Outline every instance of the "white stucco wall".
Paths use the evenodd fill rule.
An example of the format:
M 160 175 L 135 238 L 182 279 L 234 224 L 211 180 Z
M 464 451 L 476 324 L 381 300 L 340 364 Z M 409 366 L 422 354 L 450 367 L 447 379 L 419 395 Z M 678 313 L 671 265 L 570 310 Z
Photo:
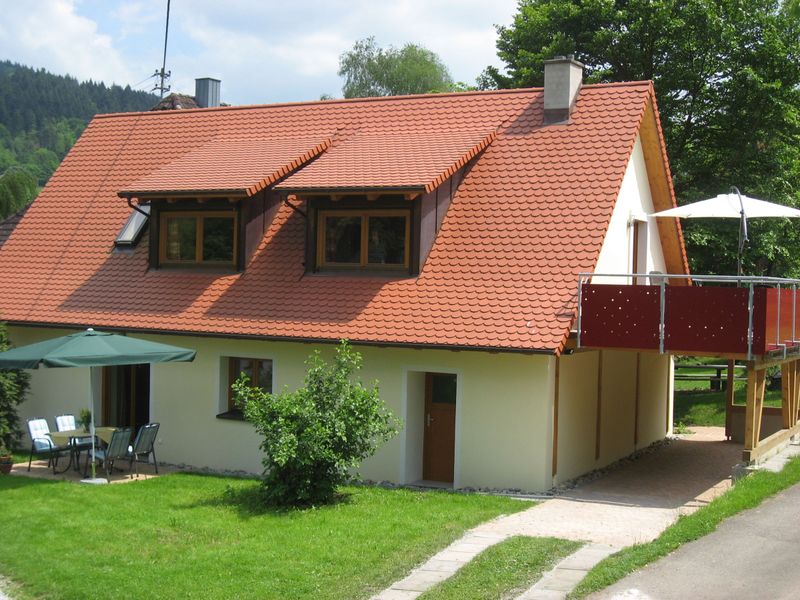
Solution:
M 623 179 L 618 197 L 594 272 L 599 273 L 630 273 L 633 262 L 633 227 L 634 219 L 646 219 L 647 226 L 645 263 L 643 272 L 657 271 L 666 272 L 666 267 L 655 218 L 645 216 L 651 214 L 654 210 L 641 143 L 638 136 Z M 626 280 L 619 278 L 594 278 L 593 283 L 626 283 Z
M 456 420 L 455 487 L 480 486 L 544 490 L 551 486 L 553 357 L 521 354 L 358 347 L 364 358 L 363 380 L 378 380 L 382 398 L 395 413 L 408 422 L 407 428 L 364 464 L 360 472 L 367 479 L 407 482 L 418 480 L 421 473 L 422 406 L 424 401 L 424 372 L 451 372 L 458 376 Z M 170 463 L 260 472 L 259 440 L 249 423 L 218 419 L 225 386 L 223 358 L 231 355 L 273 359 L 274 389 L 299 387 L 305 374 L 304 361 L 315 346 L 309 344 L 136 334 L 140 338 L 197 349 L 195 362 L 154 365 L 151 370 L 151 420 L 162 424 L 157 445 L 158 459 Z M 33 371 L 31 396 L 20 408 L 21 417 L 44 416 L 52 422 L 55 415 L 64 412 L 76 413 L 87 404 L 89 381 L 88 369 L 54 369 Z M 64 334 L 64 330 L 13 327 L 9 331 L 16 346 Z M 331 355 L 333 346 L 322 346 L 323 353 Z
M 600 456 L 596 459 L 599 351 L 582 351 L 560 357 L 557 472 L 554 483 L 561 483 L 594 469 L 601 468 L 671 434 L 671 414 L 667 414 L 668 393 L 671 393 L 672 357 L 652 353 L 639 353 L 639 408 L 638 425 L 636 419 L 636 352 L 603 350 L 602 355 L 602 369 L 600 411 Z M 638 444 L 634 441 L 638 430 Z

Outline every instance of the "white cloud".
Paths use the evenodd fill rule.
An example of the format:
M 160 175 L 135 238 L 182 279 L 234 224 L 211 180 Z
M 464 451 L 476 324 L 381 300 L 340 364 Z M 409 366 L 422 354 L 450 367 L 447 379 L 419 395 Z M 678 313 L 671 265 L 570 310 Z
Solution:
M 3 18 L 0 22 L 0 55 L 11 60 L 36 67 L 43 67 L 56 73 L 73 75 L 79 79 L 90 79 L 126 83 L 131 80 L 131 74 L 125 62 L 113 45 L 111 36 L 99 32 L 95 21 L 77 14 L 75 2 L 71 0 L 41 0 L 34 3 L 26 2 L 8 2 L 3 5 Z
M 488 64 L 500 65 L 496 55 L 494 25 L 509 23 L 516 9 L 516 0 L 296 0 L 292 2 L 273 0 L 180 0 L 172 2 L 167 68 L 172 71 L 172 90 L 193 93 L 195 77 L 211 76 L 221 78 L 223 101 L 239 104 L 315 99 L 322 93 L 341 94 L 341 81 L 337 74 L 339 56 L 357 40 L 373 35 L 380 46 L 418 43 L 438 53 L 456 80 L 471 83 Z M 10 2 L 0 23 L 0 56 L 60 73 L 68 72 L 78 77 L 135 84 L 161 66 L 163 46 L 163 23 L 166 0 L 127 0 L 111 3 L 106 0 L 41 0 L 37 2 Z

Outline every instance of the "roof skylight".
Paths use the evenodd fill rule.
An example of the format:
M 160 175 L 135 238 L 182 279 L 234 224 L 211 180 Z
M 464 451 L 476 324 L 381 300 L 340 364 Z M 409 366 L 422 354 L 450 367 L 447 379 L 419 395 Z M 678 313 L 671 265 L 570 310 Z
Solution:
M 149 219 L 150 209 L 150 205 L 140 205 L 138 210 L 134 209 L 119 234 L 115 240 L 116 247 L 134 247 L 138 242 Z

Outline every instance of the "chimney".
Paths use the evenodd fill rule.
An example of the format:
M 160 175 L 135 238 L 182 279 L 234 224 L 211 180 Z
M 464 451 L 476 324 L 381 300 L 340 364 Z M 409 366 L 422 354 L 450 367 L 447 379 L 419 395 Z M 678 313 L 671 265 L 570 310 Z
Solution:
M 220 106 L 220 95 L 221 81 L 217 79 L 207 77 L 205 78 L 197 78 L 195 81 L 195 99 L 199 107 L 203 108 Z
M 544 61 L 544 125 L 567 122 L 569 119 L 581 86 L 584 65 L 574 59 L 573 55 L 567 56 L 557 56 L 550 60 Z

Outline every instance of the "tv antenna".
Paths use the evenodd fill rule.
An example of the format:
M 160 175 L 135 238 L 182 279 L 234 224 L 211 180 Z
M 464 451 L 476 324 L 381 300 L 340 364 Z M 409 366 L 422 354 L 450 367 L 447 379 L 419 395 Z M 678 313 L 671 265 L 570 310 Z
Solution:
M 165 92 L 170 91 L 171 87 L 167 82 L 171 75 L 171 71 L 166 71 L 166 60 L 168 36 L 170 7 L 171 0 L 167 0 L 167 9 L 163 57 L 161 69 L 154 72 L 153 77 L 157 79 L 157 82 L 152 91 L 158 90 L 160 93 L 160 98 L 163 99 Z

